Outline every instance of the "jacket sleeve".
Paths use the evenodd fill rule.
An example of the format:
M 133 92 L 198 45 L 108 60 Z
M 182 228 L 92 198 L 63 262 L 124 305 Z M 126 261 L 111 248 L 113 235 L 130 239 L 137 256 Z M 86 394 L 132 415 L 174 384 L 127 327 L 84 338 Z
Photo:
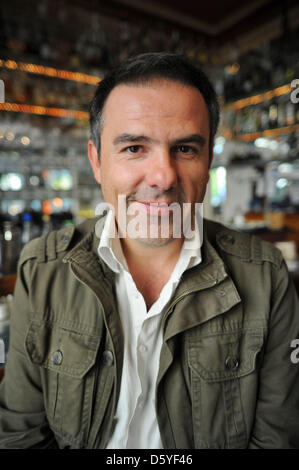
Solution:
M 0 386 L 0 448 L 5 449 L 46 448 L 58 448 L 53 434 L 48 424 L 44 407 L 42 389 L 39 368 L 30 362 L 25 350 L 25 338 L 30 316 L 30 306 L 28 288 L 29 271 L 31 262 L 29 261 L 23 264 L 19 263 L 17 280 L 14 295 L 13 308 L 10 326 L 10 342 L 6 365 L 4 378 Z
M 273 268 L 274 287 L 273 291 L 268 334 L 262 366 L 260 370 L 258 398 L 256 409 L 255 421 L 248 448 L 285 449 L 299 449 L 299 362 L 293 360 L 296 352 L 292 346 L 297 338 L 299 342 L 299 309 L 298 298 L 293 283 L 289 275 L 284 261 L 279 269 Z

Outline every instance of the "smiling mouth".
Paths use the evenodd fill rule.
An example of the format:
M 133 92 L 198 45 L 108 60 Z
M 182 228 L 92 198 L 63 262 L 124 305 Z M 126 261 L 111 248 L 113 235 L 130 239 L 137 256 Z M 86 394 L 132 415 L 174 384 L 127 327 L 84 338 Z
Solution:
M 151 215 L 157 215 L 164 216 L 169 214 L 172 212 L 172 208 L 169 206 L 174 203 L 172 202 L 158 201 L 134 201 L 138 204 L 142 205 L 145 210 L 146 208 L 146 212 Z

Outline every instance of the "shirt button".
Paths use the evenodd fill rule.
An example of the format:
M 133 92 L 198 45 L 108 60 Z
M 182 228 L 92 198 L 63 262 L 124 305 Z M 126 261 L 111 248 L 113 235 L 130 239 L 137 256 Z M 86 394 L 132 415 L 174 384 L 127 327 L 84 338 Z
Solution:
M 61 237 L 61 242 L 65 244 L 70 240 L 70 236 L 68 234 L 64 233 L 63 233 Z
M 221 238 L 221 241 L 225 244 L 233 244 L 235 243 L 235 239 L 232 235 L 228 234 L 224 234 Z
M 109 350 L 105 350 L 103 353 L 102 358 L 102 363 L 105 365 L 109 366 L 113 365 L 114 361 L 113 353 Z
M 237 357 L 233 356 L 227 356 L 226 360 L 225 361 L 225 365 L 228 370 L 236 370 L 239 366 L 239 362 Z
M 62 363 L 63 357 L 63 352 L 62 354 L 61 350 L 56 350 L 52 355 L 51 360 L 54 365 L 60 365 Z

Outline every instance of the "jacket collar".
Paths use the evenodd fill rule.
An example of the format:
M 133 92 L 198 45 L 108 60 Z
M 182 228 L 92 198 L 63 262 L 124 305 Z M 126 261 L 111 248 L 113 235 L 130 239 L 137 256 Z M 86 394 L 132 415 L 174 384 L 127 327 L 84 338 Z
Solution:
M 164 320 L 164 325 L 168 315 L 173 310 L 177 303 L 182 301 L 189 293 L 202 291 L 213 287 L 213 295 L 209 296 L 210 302 L 204 302 L 200 307 L 200 319 L 196 313 L 198 308 L 194 310 L 193 314 L 175 315 L 175 328 L 168 332 L 168 337 L 194 325 L 199 324 L 227 311 L 241 301 L 239 294 L 235 285 L 230 276 L 223 260 L 210 241 L 208 226 L 209 221 L 204 220 L 203 227 L 202 263 L 184 272 L 173 299 L 166 313 Z M 72 248 L 64 258 L 64 260 L 82 266 L 80 267 L 91 274 L 96 283 L 103 277 L 112 285 L 114 282 L 115 273 L 102 261 L 98 254 L 98 246 L 105 221 L 105 217 L 101 217 L 86 221 L 77 228 L 81 235 L 81 240 Z

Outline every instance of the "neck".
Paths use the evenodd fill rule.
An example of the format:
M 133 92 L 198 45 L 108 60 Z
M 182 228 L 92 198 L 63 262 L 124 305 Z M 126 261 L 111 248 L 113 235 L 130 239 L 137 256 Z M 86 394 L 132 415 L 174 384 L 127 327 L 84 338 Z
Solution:
M 122 249 L 130 270 L 131 270 L 131 266 L 137 267 L 135 266 L 144 267 L 144 271 L 148 271 L 148 268 L 154 266 L 158 269 L 165 268 L 172 266 L 174 267 L 179 257 L 184 240 L 181 238 L 177 238 L 164 245 L 160 246 L 151 245 L 140 241 L 127 238 L 121 238 Z
M 163 287 L 168 281 L 180 255 L 183 239 L 175 239 L 166 245 L 162 246 L 153 246 L 144 244 L 135 240 L 121 238 L 124 255 L 128 265 L 129 270 L 139 291 L 144 297 L 148 310 L 158 298 Z

